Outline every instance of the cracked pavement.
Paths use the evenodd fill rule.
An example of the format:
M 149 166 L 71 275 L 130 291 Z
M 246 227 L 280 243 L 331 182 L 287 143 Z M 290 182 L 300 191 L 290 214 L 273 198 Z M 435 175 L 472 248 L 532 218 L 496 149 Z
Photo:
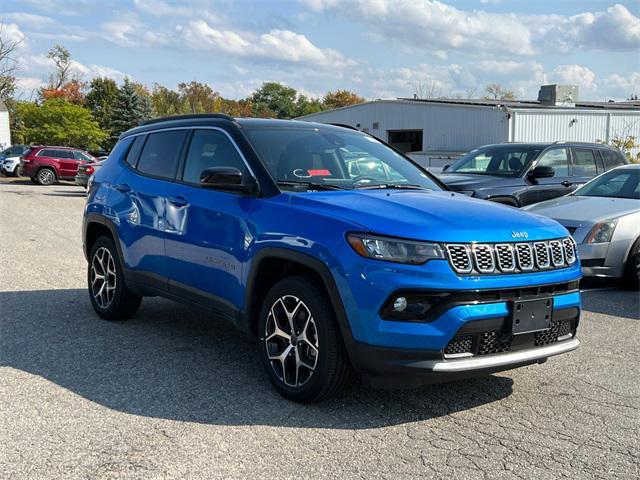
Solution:
M 289 402 L 276 395 L 264 374 L 252 342 L 225 324 L 212 322 L 205 312 L 163 299 L 145 299 L 137 317 L 121 324 L 102 321 L 93 314 L 85 288 L 86 264 L 81 249 L 81 216 L 84 203 L 83 190 L 69 184 L 38 188 L 23 180 L 0 179 L 0 478 L 280 478 L 476 478 L 491 479 L 528 478 L 640 478 L 640 312 L 638 293 L 615 288 L 586 291 L 579 335 L 581 349 L 539 364 L 482 378 L 412 390 L 371 390 L 356 384 L 335 399 L 307 407 Z

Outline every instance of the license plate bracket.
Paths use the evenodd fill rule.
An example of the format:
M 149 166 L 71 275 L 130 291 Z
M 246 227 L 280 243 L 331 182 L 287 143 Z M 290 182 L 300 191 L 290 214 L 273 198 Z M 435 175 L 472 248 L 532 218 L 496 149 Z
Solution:
M 545 298 L 543 299 L 537 299 L 518 301 L 513 301 L 512 306 L 512 334 L 516 335 L 535 332 L 550 328 L 553 309 L 553 298 Z

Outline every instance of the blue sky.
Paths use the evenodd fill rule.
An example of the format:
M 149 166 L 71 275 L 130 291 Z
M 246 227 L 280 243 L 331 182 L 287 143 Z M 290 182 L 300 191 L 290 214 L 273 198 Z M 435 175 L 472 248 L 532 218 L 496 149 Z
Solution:
M 314 97 L 339 88 L 354 90 L 367 98 L 387 98 L 417 93 L 449 96 L 481 93 L 485 84 L 496 81 L 515 91 L 520 98 L 535 98 L 542 83 L 578 83 L 581 99 L 624 99 L 632 93 L 640 94 L 640 1 L 531 1 L 469 0 L 453 2 L 410 0 L 293 0 L 268 1 L 192 0 L 177 2 L 162 0 L 91 1 L 87 0 L 3 0 L 0 9 L 3 37 L 21 39 L 19 85 L 26 97 L 45 80 L 51 67 L 45 53 L 57 42 L 71 50 L 77 72 L 87 80 L 100 74 L 121 81 L 126 75 L 151 87 L 156 82 L 174 88 L 179 82 L 195 80 L 207 83 L 227 97 L 242 98 L 266 81 L 280 81 Z

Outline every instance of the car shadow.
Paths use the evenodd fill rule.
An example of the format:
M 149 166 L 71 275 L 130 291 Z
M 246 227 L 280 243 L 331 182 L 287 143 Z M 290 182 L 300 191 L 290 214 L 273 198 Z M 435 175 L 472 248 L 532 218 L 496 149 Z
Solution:
M 49 193 L 45 193 L 42 195 L 48 196 L 69 197 L 86 197 L 87 193 L 84 189 L 83 190 L 69 191 L 57 191 Z
M 640 294 L 636 291 L 621 288 L 617 282 L 589 282 L 585 284 L 583 280 L 581 287 L 597 288 L 596 290 L 582 289 L 582 308 L 586 311 L 618 317 L 636 320 L 640 320 Z
M 265 425 L 291 427 L 365 429 L 418 421 L 446 415 L 503 399 L 512 394 L 512 378 L 494 375 L 458 382 L 429 386 L 414 390 L 372 390 L 356 383 L 338 396 L 318 404 L 302 405 L 283 399 L 272 389 L 260 363 L 256 344 L 226 323 L 211 320 L 206 312 L 161 299 L 146 298 L 134 319 L 123 322 L 100 321 L 92 309 L 85 289 L 7 292 L 0 292 L 0 359 L 2 364 L 46 379 L 105 407 L 136 415 L 209 424 L 242 425 Z

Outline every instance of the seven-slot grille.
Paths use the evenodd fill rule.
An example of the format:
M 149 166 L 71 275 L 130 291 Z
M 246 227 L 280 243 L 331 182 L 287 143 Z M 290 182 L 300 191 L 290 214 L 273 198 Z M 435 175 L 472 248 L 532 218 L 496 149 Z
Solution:
M 450 264 L 455 271 L 460 274 L 484 274 L 519 273 L 551 269 L 563 268 L 572 265 L 576 260 L 576 248 L 575 243 L 570 237 L 548 241 L 524 242 L 509 244 L 483 244 L 479 243 L 467 244 L 449 244 L 445 245 Z

